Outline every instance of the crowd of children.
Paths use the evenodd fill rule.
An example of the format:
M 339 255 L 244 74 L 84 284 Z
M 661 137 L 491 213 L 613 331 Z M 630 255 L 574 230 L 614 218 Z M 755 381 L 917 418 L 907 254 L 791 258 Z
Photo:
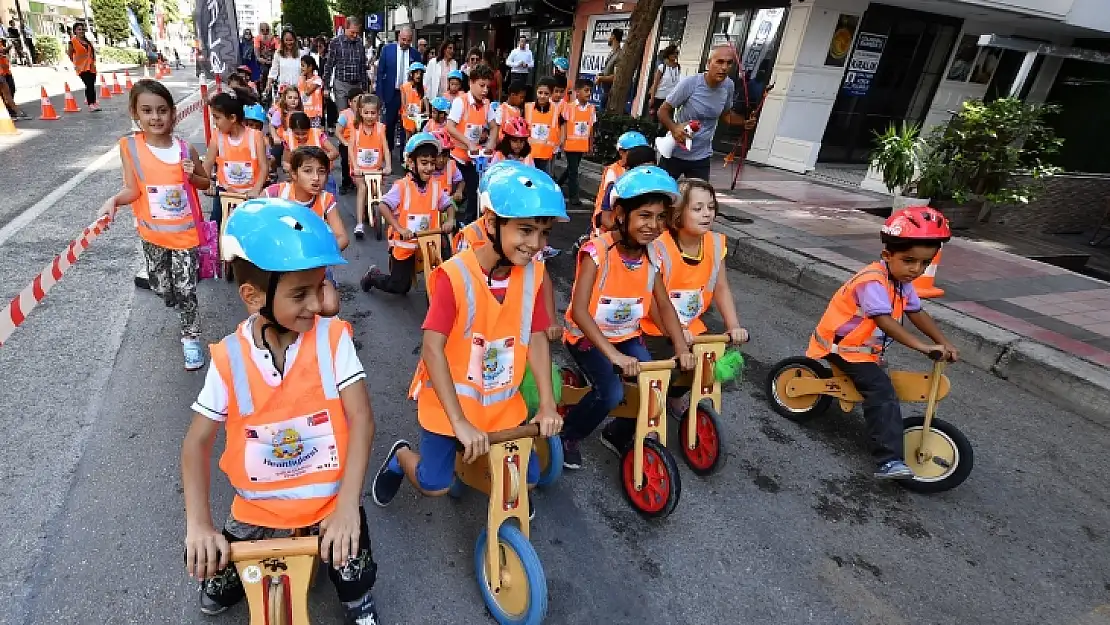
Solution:
M 372 497 L 380 507 L 392 502 L 405 480 L 429 497 L 445 494 L 453 481 L 457 441 L 469 463 L 489 450 L 488 433 L 524 423 L 528 415 L 519 389 L 527 366 L 537 381 L 541 435 L 562 434 L 564 467 L 583 467 L 581 444 L 623 399 L 623 376 L 636 376 L 643 361 L 674 356 L 683 370 L 693 368 L 692 339 L 709 330 L 704 316 L 714 303 L 731 342 L 747 342 L 725 271 L 726 241 L 710 229 L 719 207 L 711 184 L 695 179 L 678 184 L 654 163 L 654 153 L 641 133 L 627 132 L 617 140 L 619 159 L 605 168 L 589 227 L 576 255 L 574 281 L 563 324 L 558 321 L 544 253 L 553 224 L 568 220 L 566 206 L 577 201 L 579 163 L 593 148 L 592 82 L 578 78 L 573 100 L 564 101 L 566 75 L 540 79 L 535 102 L 525 103 L 522 85 L 509 85 L 507 102 L 497 107 L 485 97 L 493 73 L 485 64 L 470 68 L 468 92 L 460 92 L 461 76 L 448 75 L 449 94 L 428 101 L 423 93 L 420 64 L 411 65 L 403 102 L 407 138 L 401 158 L 406 173 L 379 199 L 389 230 L 389 272 L 371 265 L 360 281 L 362 290 L 407 294 L 416 268 L 416 233 L 429 230 L 456 231 L 450 256 L 430 278 L 421 357 L 408 394 L 416 403 L 418 444 L 396 440 L 373 479 Z M 338 291 L 332 267 L 342 264 L 350 240 L 336 200 L 332 171 L 338 160 L 357 189 L 354 236 L 363 238 L 368 198 L 365 173 L 392 174 L 392 160 L 377 97 L 354 90 L 339 118 L 338 150 L 319 124 L 321 88 L 312 59 L 305 57 L 301 85 L 285 89 L 267 116 L 248 84 L 210 100 L 215 131 L 203 157 L 174 135 L 174 98 L 160 82 L 141 79 L 130 93 L 130 110 L 141 131 L 120 140 L 124 187 L 100 208 L 105 216 L 132 205 L 154 291 L 179 310 L 185 369 L 204 367 L 197 313 L 197 271 L 201 224 L 196 192 L 213 186 L 252 197 L 225 217 L 220 256 L 231 263 L 248 318 L 211 349 L 211 360 L 181 457 L 186 505 L 186 567 L 202 583 L 201 610 L 210 615 L 221 612 L 243 597 L 242 585 L 227 558 L 229 541 L 276 537 L 307 527 L 321 536 L 321 552 L 350 622 L 376 623 L 377 611 L 371 591 L 376 575 L 365 512 L 359 502 L 375 429 L 369 396 L 349 324 L 340 320 Z M 879 361 L 890 340 L 955 360 L 959 354 L 923 310 L 912 285 L 950 234 L 945 218 L 931 209 L 909 209 L 894 215 L 881 232 L 886 251 L 836 293 L 810 341 L 809 356 L 829 360 L 853 379 L 862 393 L 879 479 L 907 479 L 897 398 Z M 561 340 L 592 388 L 563 418 L 556 409 L 551 386 L 551 341 Z M 220 465 L 237 493 L 221 530 L 211 520 L 208 465 L 218 431 L 224 424 L 227 438 Z M 320 460 L 293 468 L 261 459 L 281 442 L 313 446 Z M 603 445 L 621 454 L 632 442 L 634 422 L 617 418 L 601 430 Z M 548 172 L 558 152 L 567 154 L 566 191 Z M 904 313 L 933 343 L 923 343 L 899 325 Z M 539 477 L 534 455 L 526 473 L 529 485 Z M 484 151 L 492 158 L 484 172 L 476 161 Z M 672 397 L 670 408 L 684 411 L 682 397 Z M 270 185 L 279 170 L 287 180 Z

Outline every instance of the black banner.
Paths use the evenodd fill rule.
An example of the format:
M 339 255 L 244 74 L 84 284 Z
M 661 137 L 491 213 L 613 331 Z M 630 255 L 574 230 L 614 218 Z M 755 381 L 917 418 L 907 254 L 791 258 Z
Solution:
M 207 73 L 220 75 L 225 78 L 240 64 L 239 53 L 239 35 L 234 0 L 197 0 L 195 16 L 196 35 L 200 45 L 202 60 Z

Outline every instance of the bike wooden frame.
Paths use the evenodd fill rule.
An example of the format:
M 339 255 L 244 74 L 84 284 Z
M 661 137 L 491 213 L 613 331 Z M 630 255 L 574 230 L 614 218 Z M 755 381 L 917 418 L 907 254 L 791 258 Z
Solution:
M 308 613 L 308 593 L 319 566 L 319 536 L 306 536 L 254 541 L 237 542 L 231 544 L 230 560 L 235 564 L 247 598 L 250 614 L 250 625 L 311 625 Z

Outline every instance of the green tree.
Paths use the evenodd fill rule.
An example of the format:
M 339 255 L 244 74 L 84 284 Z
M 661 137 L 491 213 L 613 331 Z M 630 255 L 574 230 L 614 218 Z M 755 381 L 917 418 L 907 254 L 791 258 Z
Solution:
M 629 27 L 623 42 L 623 50 L 616 64 L 606 107 L 607 112 L 623 113 L 632 87 L 632 80 L 637 69 L 641 65 L 646 43 L 659 14 L 664 0 L 640 0 L 635 6 L 629 19 Z
M 332 0 L 332 6 L 336 13 L 341 15 L 358 17 L 361 24 L 365 25 L 367 15 L 375 13 L 383 13 L 389 10 L 396 8 L 401 5 L 401 0 Z
M 164 20 L 166 24 L 182 22 L 182 16 L 180 12 L 178 2 L 175 0 L 160 0 L 160 4 L 164 15 Z
M 144 37 L 150 38 L 152 33 L 152 13 L 151 0 L 127 0 L 127 7 L 132 10 L 139 22 Z
M 125 0 L 91 0 L 90 4 L 93 14 L 96 30 L 111 43 L 126 40 L 130 34 L 129 24 L 126 12 Z
M 333 29 L 330 11 L 327 0 L 282 0 L 283 22 L 290 27 L 300 36 L 315 36 L 321 33 L 331 33 Z

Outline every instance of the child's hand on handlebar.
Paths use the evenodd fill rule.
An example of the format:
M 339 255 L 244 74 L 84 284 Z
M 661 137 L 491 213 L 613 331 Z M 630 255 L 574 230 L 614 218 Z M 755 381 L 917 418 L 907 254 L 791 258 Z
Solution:
M 412 231 L 406 228 L 401 227 L 397 232 L 401 239 L 405 241 L 410 240 L 415 236 Z
M 464 448 L 463 460 L 468 464 L 488 453 L 490 446 L 487 434 L 479 430 L 464 419 L 454 424 L 455 435 Z
M 949 362 L 957 362 L 959 355 L 958 350 L 950 344 L 937 344 L 933 345 L 927 345 L 921 351 L 927 355 L 932 359 L 937 360 L 943 360 Z
M 199 580 L 209 579 L 225 568 L 228 564 L 230 549 L 228 541 L 224 535 L 209 525 L 206 529 L 187 529 L 185 551 L 185 562 L 187 571 L 191 578 Z
M 621 354 L 611 361 L 615 368 L 619 368 L 625 377 L 634 377 L 639 375 L 640 371 L 640 361 L 634 357 Z
M 685 343 L 689 346 L 693 345 L 694 336 L 687 327 L 683 327 L 682 332 L 684 339 Z
M 563 424 L 563 417 L 553 408 L 545 408 L 541 406 L 537 412 L 535 420 L 540 427 L 540 435 L 546 438 L 557 434 L 561 431 Z
M 554 324 L 545 329 L 545 335 L 549 341 L 555 341 L 562 337 L 563 333 L 563 328 L 558 324 Z
M 696 359 L 693 353 L 688 351 L 688 352 L 678 355 L 678 363 L 680 368 L 685 371 L 692 370 L 696 364 Z
M 441 229 L 448 232 L 455 230 L 456 222 L 452 219 L 448 219 L 443 222 Z
M 744 327 L 731 328 L 727 333 L 730 338 L 730 342 L 737 344 L 744 343 L 749 340 L 749 333 Z

